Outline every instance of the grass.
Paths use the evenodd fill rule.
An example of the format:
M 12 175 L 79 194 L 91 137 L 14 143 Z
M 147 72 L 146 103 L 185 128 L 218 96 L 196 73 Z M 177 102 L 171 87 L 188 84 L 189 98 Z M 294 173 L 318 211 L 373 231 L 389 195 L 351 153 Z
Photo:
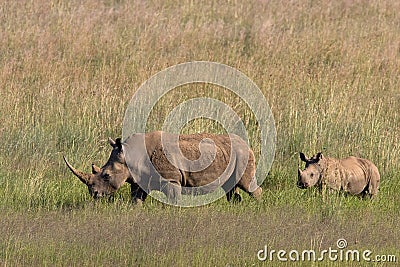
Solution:
M 396 219 L 399 215 L 400 163 L 400 46 L 400 28 L 399 3 L 395 1 L 296 1 L 262 1 L 201 3 L 194 1 L 131 2 L 119 1 L 39 1 L 5 2 L 0 4 L 0 167 L 0 265 L 67 266 L 75 265 L 196 266 L 258 266 L 257 251 L 266 246 L 276 249 L 326 249 L 334 246 L 339 238 L 346 238 L 351 249 L 370 249 L 376 254 L 394 254 L 400 257 L 400 230 Z M 169 66 L 193 60 L 215 61 L 234 67 L 250 77 L 263 92 L 273 112 L 277 131 L 277 146 L 274 165 L 263 183 L 264 195 L 261 203 L 256 203 L 246 196 L 240 205 L 230 205 L 223 199 L 204 207 L 185 209 L 168 207 L 150 198 L 140 210 L 129 203 L 129 186 L 122 187 L 113 203 L 103 202 L 93 203 L 83 185 L 69 173 L 62 159 L 63 154 L 78 168 L 87 171 L 92 161 L 99 165 L 106 161 L 110 151 L 106 138 L 121 136 L 124 112 L 135 90 L 151 76 Z M 315 190 L 303 191 L 295 187 L 299 150 L 311 155 L 319 150 L 332 157 L 344 157 L 350 154 L 370 159 L 378 166 L 382 177 L 381 189 L 377 199 L 372 201 L 341 195 L 331 197 L 328 203 L 323 203 L 321 197 Z M 181 102 L 194 97 L 213 97 L 228 104 L 244 119 L 255 151 L 259 149 L 259 132 L 251 112 L 241 100 L 222 88 L 202 84 L 183 86 L 166 95 L 156 107 L 148 121 L 149 129 L 159 129 L 168 113 Z M 223 131 L 222 126 L 207 120 L 197 120 L 188 124 L 184 131 Z M 345 263 L 325 261 L 314 266 L 338 266 Z M 281 263 L 275 260 L 274 265 L 288 266 L 291 262 Z M 369 266 L 384 266 L 378 262 L 371 262 Z M 298 262 L 299 266 L 311 264 Z

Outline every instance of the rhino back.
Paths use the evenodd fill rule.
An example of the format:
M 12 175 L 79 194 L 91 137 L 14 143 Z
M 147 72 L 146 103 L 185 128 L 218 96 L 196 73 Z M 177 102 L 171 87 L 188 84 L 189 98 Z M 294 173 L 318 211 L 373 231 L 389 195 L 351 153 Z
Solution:
M 193 162 L 199 159 L 202 160 L 196 163 L 205 167 L 198 171 L 190 171 L 191 166 L 185 166 L 185 170 L 181 170 L 170 162 L 169 157 L 177 157 L 179 161 L 179 155 L 167 155 L 161 144 L 156 146 L 151 156 L 151 162 L 155 168 L 164 179 L 175 182 L 187 187 L 196 187 L 206 185 L 214 181 L 222 175 L 221 182 L 227 179 L 228 175 L 225 175 L 224 172 L 228 167 L 230 159 L 230 141 L 229 143 L 229 148 L 227 144 L 220 141 L 224 139 L 220 136 L 208 134 L 196 134 L 192 135 L 179 135 L 179 148 L 185 158 Z M 209 138 L 215 143 L 206 145 L 202 155 L 199 148 L 200 142 L 205 138 Z M 213 152 L 215 148 L 215 159 Z M 227 172 L 232 173 L 233 169 Z
M 368 183 L 369 177 L 369 161 L 359 158 L 352 156 L 347 158 L 340 160 L 341 186 L 344 190 L 352 194 L 359 194 L 364 190 Z
M 240 179 L 239 187 L 245 187 L 241 184 L 248 184 L 252 181 L 255 171 L 255 164 L 254 155 L 245 141 L 238 136 L 234 135 L 218 135 L 206 133 L 195 134 L 179 135 L 157 131 L 144 134 L 135 134 L 125 140 L 123 145 L 125 151 L 126 163 L 132 172 L 133 180 L 149 190 L 153 189 L 158 190 L 161 184 L 160 176 L 166 180 L 185 187 L 199 187 L 207 185 L 207 190 L 211 191 L 221 185 L 235 173 L 234 177 L 237 183 Z M 202 160 L 209 163 L 199 171 L 191 171 L 190 166 L 183 164 L 184 168 L 178 168 L 171 163 L 170 159 L 176 159 L 175 163 L 181 163 L 180 152 L 188 161 L 195 161 L 201 157 Z M 168 149 L 164 149 L 163 143 L 168 145 L 179 140 L 179 154 L 173 148 L 168 154 Z M 238 162 L 242 165 L 243 173 L 238 173 L 235 168 Z M 203 154 L 199 151 L 201 142 L 203 149 Z M 235 157 L 231 157 L 231 151 L 235 151 Z M 146 151 L 147 155 L 143 153 L 139 151 Z

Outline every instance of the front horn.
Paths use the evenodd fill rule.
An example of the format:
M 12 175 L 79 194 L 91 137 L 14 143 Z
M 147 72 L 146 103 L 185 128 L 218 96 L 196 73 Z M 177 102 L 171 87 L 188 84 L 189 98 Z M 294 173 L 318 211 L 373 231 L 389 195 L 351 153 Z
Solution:
M 71 166 L 64 155 L 63 157 L 65 162 L 68 167 L 73 173 L 76 176 L 85 184 L 87 185 L 89 181 L 91 175 L 89 174 L 87 174 L 75 169 L 72 165 Z

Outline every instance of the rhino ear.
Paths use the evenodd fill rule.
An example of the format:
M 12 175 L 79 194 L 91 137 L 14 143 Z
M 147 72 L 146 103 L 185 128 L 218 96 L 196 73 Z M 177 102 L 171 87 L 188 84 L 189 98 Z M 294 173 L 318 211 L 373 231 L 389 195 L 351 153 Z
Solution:
M 117 138 L 115 142 L 117 147 L 120 149 L 122 149 L 122 147 L 121 138 Z
M 115 141 L 111 138 L 110 137 L 108 138 L 109 144 L 113 147 L 115 147 L 116 143 L 116 141 Z
M 304 153 L 300 152 L 300 159 L 305 162 L 309 161 L 309 160 L 305 155 Z
M 100 172 L 101 170 L 99 167 L 94 164 L 92 164 L 92 174 L 96 174 Z
M 122 150 L 122 147 L 121 138 L 118 138 L 114 141 L 113 139 L 109 138 L 109 142 L 110 144 L 113 148 L 117 148 L 121 150 Z
M 316 159 L 319 160 L 320 160 L 324 158 L 323 154 L 321 153 L 323 152 L 319 152 L 318 154 L 317 152 Z

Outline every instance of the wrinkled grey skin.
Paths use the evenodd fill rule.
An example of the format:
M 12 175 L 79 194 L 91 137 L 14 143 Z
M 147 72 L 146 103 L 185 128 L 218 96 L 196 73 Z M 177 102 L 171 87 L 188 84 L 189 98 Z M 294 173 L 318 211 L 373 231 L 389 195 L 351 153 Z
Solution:
M 64 156 L 64 160 L 71 171 L 88 187 L 89 193 L 93 198 L 98 198 L 111 195 L 115 193 L 125 182 L 133 182 L 128 169 L 126 166 L 124 156 L 121 152 L 122 146 L 119 138 L 115 141 L 110 138 L 109 141 L 110 144 L 113 148 L 108 161 L 101 169 L 94 164 L 92 164 L 92 174 L 87 174 L 75 169 L 67 160 Z
M 368 195 L 372 197 L 377 195 L 380 181 L 380 175 L 376 166 L 368 160 L 351 156 L 344 159 L 337 159 L 326 157 L 321 153 L 319 153 L 308 159 L 303 153 L 300 153 L 300 159 L 306 163 L 304 171 L 298 168 L 298 177 L 297 186 L 300 188 L 305 189 L 310 187 L 317 186 L 321 189 L 323 193 L 327 190 L 338 191 L 342 190 L 353 195 Z
M 92 174 L 84 173 L 76 169 L 64 158 L 67 165 L 74 175 L 78 177 L 88 188 L 89 192 L 92 197 L 97 198 L 113 195 L 125 182 L 131 184 L 131 193 L 133 202 L 140 205 L 146 198 L 148 194 L 152 190 L 157 190 L 162 192 L 175 203 L 179 198 L 181 193 L 185 195 L 185 191 L 179 190 L 184 186 L 186 188 L 195 187 L 206 185 L 216 179 L 215 175 L 223 168 L 227 168 L 225 164 L 226 158 L 217 155 L 214 164 L 203 171 L 192 173 L 180 170 L 169 164 L 160 152 L 161 138 L 162 132 L 158 131 L 144 134 L 137 134 L 132 136 L 122 143 L 120 137 L 114 141 L 110 137 L 109 142 L 112 147 L 112 152 L 106 164 L 101 169 L 92 163 Z M 229 179 L 222 187 L 226 193 L 227 200 L 242 201 L 237 189 L 240 188 L 259 201 L 261 199 L 262 189 L 256 184 L 255 175 L 255 161 L 253 152 L 246 146 L 246 151 L 236 149 L 239 156 L 236 160 L 236 165 L 240 164 L 240 155 L 246 153 L 246 163 L 244 172 L 241 177 L 237 177 L 236 167 Z M 135 141 L 135 138 L 139 140 L 145 139 L 147 155 L 152 164 L 147 164 L 140 161 L 134 162 L 130 165 L 134 178 L 128 168 L 123 151 L 128 147 L 126 142 Z M 221 141 L 229 140 L 229 135 L 197 134 L 195 135 L 182 135 L 187 140 L 184 142 L 180 142 L 180 146 L 188 146 L 193 145 L 192 142 L 198 142 L 199 138 L 208 138 L 213 140 L 218 147 Z M 160 178 L 154 183 L 154 168 L 160 173 L 169 186 L 160 185 Z M 236 181 L 236 185 L 232 186 L 232 178 Z M 245 142 L 238 137 L 240 142 Z M 147 184 L 141 184 L 145 180 Z

